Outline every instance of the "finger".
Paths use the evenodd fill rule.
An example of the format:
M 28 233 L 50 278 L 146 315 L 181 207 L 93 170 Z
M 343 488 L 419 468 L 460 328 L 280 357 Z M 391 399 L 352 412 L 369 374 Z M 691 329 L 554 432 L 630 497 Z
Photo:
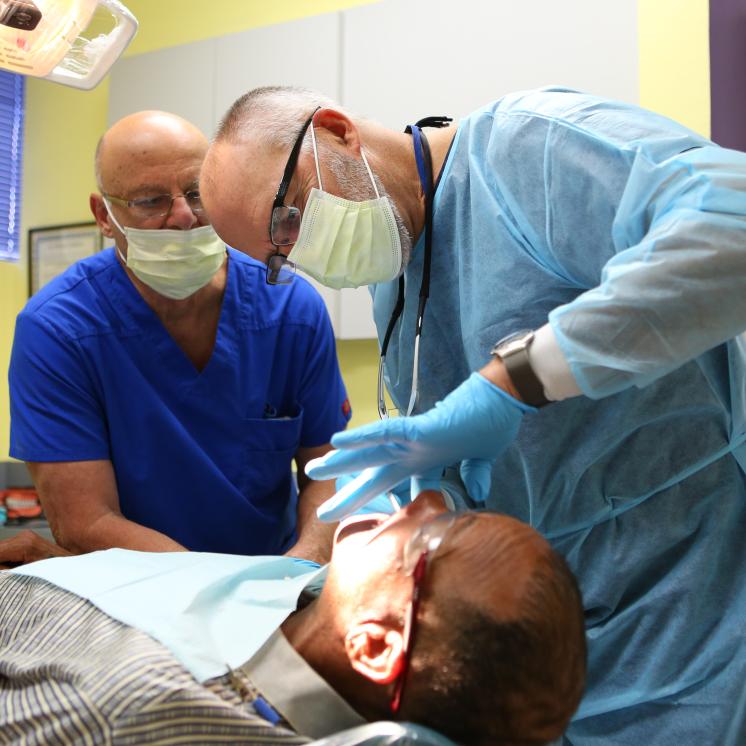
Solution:
M 401 448 L 394 446 L 376 446 L 376 447 L 350 451 L 344 450 L 331 451 L 319 458 L 310 460 L 307 464 L 305 470 L 306 475 L 315 480 L 322 480 L 362 471 L 363 469 L 385 465 L 397 462 L 402 458 Z
M 346 474 L 341 476 L 336 479 L 335 484 L 335 491 L 338 492 L 347 484 L 359 475 L 356 473 L 354 474 Z
M 403 480 L 403 476 L 398 468 L 383 467 L 367 469 L 317 509 L 317 517 L 324 522 L 336 522 L 355 512 L 381 493 L 390 490 Z
M 350 450 L 398 442 L 404 440 L 404 431 L 405 427 L 404 418 L 396 418 L 366 425 L 349 430 L 336 433 L 332 438 L 331 443 L 336 448 Z
M 487 499 L 491 487 L 492 469 L 494 461 L 490 459 L 475 459 L 463 460 L 460 467 L 460 474 L 468 495 L 477 502 L 483 503 Z
M 23 561 L 24 548 L 21 542 L 19 542 L 19 534 L 6 540 L 0 541 L 0 562 L 10 564 L 16 564 L 19 562 Z
M 417 498 L 421 492 L 428 490 L 440 491 L 442 472 L 442 467 L 437 467 L 422 474 L 413 476 L 411 480 L 411 499 L 413 500 Z

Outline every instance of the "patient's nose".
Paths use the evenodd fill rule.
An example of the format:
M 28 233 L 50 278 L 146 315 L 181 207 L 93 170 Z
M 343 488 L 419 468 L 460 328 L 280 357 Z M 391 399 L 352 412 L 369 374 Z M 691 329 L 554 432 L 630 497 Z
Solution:
M 424 514 L 435 516 L 447 511 L 447 509 L 443 495 L 439 491 L 433 490 L 424 490 L 417 496 L 415 500 L 403 509 L 413 516 L 415 515 L 420 516 Z

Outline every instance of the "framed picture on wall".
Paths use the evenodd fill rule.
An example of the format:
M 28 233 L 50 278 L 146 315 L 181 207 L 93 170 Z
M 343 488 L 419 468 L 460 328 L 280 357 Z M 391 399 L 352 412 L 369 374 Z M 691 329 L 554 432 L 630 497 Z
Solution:
M 82 223 L 36 228 L 30 229 L 28 233 L 29 260 L 28 264 L 29 280 L 29 295 L 31 296 L 47 283 L 77 261 L 102 250 L 102 237 L 96 222 Z

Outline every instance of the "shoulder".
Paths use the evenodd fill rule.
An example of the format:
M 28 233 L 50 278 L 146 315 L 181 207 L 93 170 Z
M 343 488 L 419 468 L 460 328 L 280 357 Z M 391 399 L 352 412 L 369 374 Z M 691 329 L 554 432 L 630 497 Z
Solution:
M 228 248 L 229 261 L 233 263 L 238 277 L 238 291 L 241 296 L 241 302 L 254 310 L 254 321 L 261 326 L 269 326 L 284 323 L 297 323 L 316 327 L 327 318 L 325 304 L 319 293 L 305 278 L 297 273 L 290 285 L 269 285 L 266 281 L 266 269 L 265 265 L 241 252 Z
M 645 151 L 652 153 L 661 151 L 668 155 L 694 147 L 710 144 L 708 140 L 674 121 L 630 103 L 601 97 L 568 88 L 549 87 L 511 93 L 475 111 L 464 120 L 467 128 L 477 131 L 488 126 L 499 131 L 500 136 L 515 134 L 523 137 L 529 132 L 542 133 L 542 143 L 551 137 L 560 138 L 569 135 L 576 143 L 579 138 L 597 142 L 618 150 Z
M 99 287 L 100 281 L 117 270 L 117 262 L 113 249 L 107 249 L 95 255 L 77 262 L 60 275 L 50 281 L 31 298 L 19 315 L 18 322 L 20 327 L 30 324 L 45 326 L 66 337 L 76 337 L 91 333 L 100 328 L 105 317 L 103 312 L 101 292 Z

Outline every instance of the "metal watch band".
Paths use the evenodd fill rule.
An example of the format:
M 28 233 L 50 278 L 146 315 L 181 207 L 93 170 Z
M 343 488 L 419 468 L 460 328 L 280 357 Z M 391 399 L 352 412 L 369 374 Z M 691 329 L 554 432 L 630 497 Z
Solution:
M 499 343 L 493 348 L 492 353 L 500 357 L 504 364 L 512 382 L 524 402 L 535 407 L 541 407 L 549 403 L 544 393 L 544 387 L 531 366 L 529 358 L 528 350 L 533 339 L 533 333 L 529 332 L 522 340 L 516 340 L 504 347 Z

